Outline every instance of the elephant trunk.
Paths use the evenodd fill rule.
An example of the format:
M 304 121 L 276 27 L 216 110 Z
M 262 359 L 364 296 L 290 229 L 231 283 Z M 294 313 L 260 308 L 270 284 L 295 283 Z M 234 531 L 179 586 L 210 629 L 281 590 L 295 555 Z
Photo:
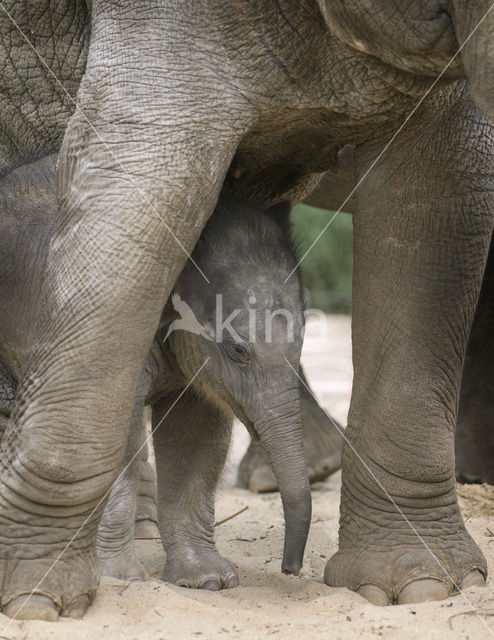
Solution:
M 267 417 L 254 422 L 254 428 L 267 453 L 280 490 L 283 506 L 285 522 L 285 535 L 282 568 L 283 573 L 297 575 L 303 563 L 303 557 L 311 519 L 311 497 L 307 469 L 304 455 L 299 405 L 298 400 L 280 410 L 270 406 Z
M 492 35 L 494 31 L 494 7 L 491 0 L 477 0 L 473 2 L 469 0 L 454 0 L 454 19 L 456 36 L 460 45 L 464 44 L 461 53 L 461 58 L 468 80 L 473 99 L 477 106 L 494 122 L 494 39 Z

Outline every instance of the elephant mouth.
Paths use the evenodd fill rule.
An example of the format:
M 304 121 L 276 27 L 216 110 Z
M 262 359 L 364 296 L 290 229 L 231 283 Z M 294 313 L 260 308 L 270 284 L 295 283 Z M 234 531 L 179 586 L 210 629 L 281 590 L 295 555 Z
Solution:
M 254 423 L 247 415 L 245 411 L 238 401 L 226 390 L 222 391 L 223 400 L 229 407 L 233 412 L 235 416 L 246 428 L 249 434 L 254 441 L 259 441 L 259 436 L 255 428 Z
M 248 418 L 242 407 L 233 401 L 231 405 L 235 415 L 240 422 L 245 426 L 249 434 L 254 441 L 259 441 L 259 436 L 254 426 L 253 421 Z

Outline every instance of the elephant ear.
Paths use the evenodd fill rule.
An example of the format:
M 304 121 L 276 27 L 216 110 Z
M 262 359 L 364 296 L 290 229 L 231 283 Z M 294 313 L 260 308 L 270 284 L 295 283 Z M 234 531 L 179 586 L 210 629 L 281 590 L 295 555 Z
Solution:
M 290 202 L 284 202 L 277 204 L 270 207 L 264 213 L 271 218 L 282 230 L 287 236 L 290 236 L 291 225 L 290 220 L 290 215 L 292 207 Z

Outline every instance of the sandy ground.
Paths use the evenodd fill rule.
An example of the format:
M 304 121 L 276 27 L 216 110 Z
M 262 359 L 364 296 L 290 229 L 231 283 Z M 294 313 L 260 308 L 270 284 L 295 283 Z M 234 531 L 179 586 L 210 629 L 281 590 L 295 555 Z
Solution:
M 338 473 L 327 481 L 316 485 L 313 492 L 313 519 L 303 571 L 299 577 L 284 576 L 280 572 L 283 530 L 282 510 L 278 495 L 256 495 L 234 488 L 235 467 L 249 442 L 242 426 L 237 426 L 231 454 L 217 502 L 217 520 L 221 519 L 248 505 L 248 510 L 217 528 L 218 549 L 237 566 L 241 587 L 216 593 L 184 589 L 158 581 L 165 559 L 158 541 L 139 541 L 137 545 L 139 554 L 153 578 L 145 583 L 129 583 L 104 577 L 92 607 L 82 620 L 63 619 L 58 622 L 11 622 L 0 614 L 0 639 L 33 640 L 80 640 L 84 639 L 167 640 L 224 638 L 253 639 L 326 639 L 377 638 L 424 639 L 447 638 L 477 639 L 494 637 L 494 583 L 490 578 L 487 588 L 475 588 L 443 602 L 380 608 L 369 604 L 359 596 L 344 589 L 331 589 L 321 581 L 326 560 L 336 551 L 340 478 Z M 345 424 L 351 385 L 350 341 L 349 318 L 331 316 L 328 320 L 328 340 L 313 336 L 309 330 L 304 351 L 304 363 L 314 389 L 323 404 L 337 418 Z M 460 487 L 461 504 L 468 528 L 487 556 L 491 574 L 494 568 L 494 491 L 487 487 Z

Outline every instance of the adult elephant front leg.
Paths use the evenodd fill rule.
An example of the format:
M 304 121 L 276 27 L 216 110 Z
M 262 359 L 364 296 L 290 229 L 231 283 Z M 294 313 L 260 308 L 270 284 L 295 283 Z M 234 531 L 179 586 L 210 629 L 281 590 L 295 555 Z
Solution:
M 492 126 L 465 94 L 458 96 L 459 87 L 429 98 L 373 169 L 358 191 L 358 210 L 354 218 L 355 252 L 353 328 L 354 387 L 343 457 L 343 483 L 340 516 L 339 551 L 328 563 L 324 577 L 331 586 L 347 586 L 378 604 L 405 603 L 444 598 L 458 589 L 485 582 L 486 562 L 466 530 L 456 501 L 454 465 L 454 437 L 460 380 L 467 338 L 478 296 L 492 227 L 494 175 Z M 355 155 L 359 174 L 363 174 L 383 147 L 382 143 L 360 147 Z
M 94 2 L 92 30 L 87 69 L 78 94 L 79 108 L 70 121 L 60 155 L 59 184 L 60 213 L 41 292 L 43 303 L 37 342 L 32 347 L 1 451 L 0 538 L 1 601 L 4 612 L 17 617 L 55 619 L 59 614 L 81 616 L 95 594 L 99 576 L 95 548 L 96 531 L 107 494 L 117 474 L 123 456 L 136 386 L 166 299 L 214 204 L 236 143 L 241 119 L 230 104 L 225 114 L 218 105 L 214 130 L 209 125 L 210 114 L 204 104 L 221 104 L 227 90 L 209 78 L 199 54 L 193 82 L 185 86 L 190 56 L 182 57 L 173 44 L 180 37 L 171 2 L 163 2 L 163 12 L 141 5 L 139 20 L 132 20 L 123 2 Z

